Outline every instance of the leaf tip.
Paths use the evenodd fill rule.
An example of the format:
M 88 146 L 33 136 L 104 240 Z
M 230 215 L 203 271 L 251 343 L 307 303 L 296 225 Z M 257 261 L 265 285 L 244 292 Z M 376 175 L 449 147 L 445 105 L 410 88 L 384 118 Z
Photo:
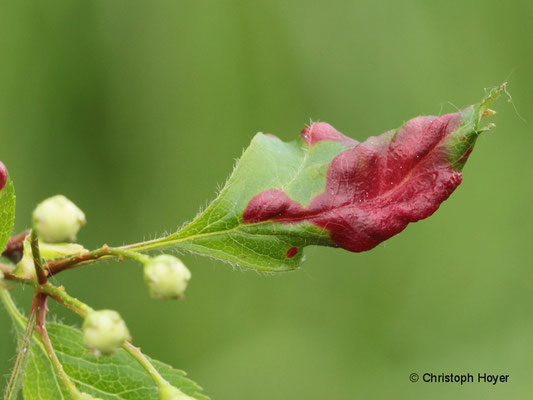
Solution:
M 488 95 L 483 99 L 479 105 L 479 109 L 478 116 L 479 114 L 479 119 L 490 116 L 496 114 L 496 111 L 489 109 L 490 105 L 503 93 L 509 94 L 507 90 L 507 82 L 505 82 L 500 85 L 490 90 Z

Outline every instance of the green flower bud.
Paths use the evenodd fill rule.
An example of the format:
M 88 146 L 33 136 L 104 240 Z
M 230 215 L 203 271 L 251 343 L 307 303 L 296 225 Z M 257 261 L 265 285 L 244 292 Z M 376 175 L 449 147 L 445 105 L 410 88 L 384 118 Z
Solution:
M 96 354 L 102 354 L 109 355 L 122 346 L 126 341 L 130 339 L 130 335 L 127 327 L 118 312 L 111 310 L 101 310 L 99 311 L 93 311 L 88 314 L 83 324 L 83 339 L 86 346 Z
M 46 242 L 52 243 L 67 242 L 75 242 L 77 234 L 79 230 L 86 222 L 85 214 L 72 202 L 63 195 L 56 195 L 45 200 L 38 205 L 33 213 L 33 225 L 40 239 Z
M 194 400 L 193 398 L 185 394 L 177 388 L 169 384 L 165 384 L 160 387 L 160 400 Z
M 157 299 L 169 299 L 182 298 L 187 286 L 188 282 L 191 278 L 190 272 L 180 259 L 170 255 L 160 255 L 146 261 L 144 265 L 144 277 L 149 289 L 151 297 Z

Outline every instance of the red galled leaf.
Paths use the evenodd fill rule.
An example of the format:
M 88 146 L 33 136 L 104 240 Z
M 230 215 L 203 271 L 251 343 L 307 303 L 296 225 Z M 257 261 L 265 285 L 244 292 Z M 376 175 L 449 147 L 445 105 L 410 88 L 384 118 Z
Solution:
M 338 141 L 350 147 L 332 160 L 327 171 L 325 191 L 313 198 L 306 208 L 279 189 L 266 190 L 253 197 L 243 212 L 243 223 L 254 223 L 271 220 L 284 224 L 310 223 L 328 230 L 332 239 L 338 246 L 354 252 L 370 250 L 381 242 L 402 231 L 408 224 L 428 217 L 433 214 L 462 181 L 461 170 L 472 150 L 479 133 L 487 129 L 478 127 L 481 118 L 494 113 L 487 108 L 506 87 L 502 86 L 496 89 L 482 102 L 455 113 L 439 116 L 417 117 L 404 124 L 400 129 L 389 131 L 360 143 L 341 134 L 328 124 L 316 123 L 309 126 L 302 133 L 303 140 L 309 147 L 322 140 Z

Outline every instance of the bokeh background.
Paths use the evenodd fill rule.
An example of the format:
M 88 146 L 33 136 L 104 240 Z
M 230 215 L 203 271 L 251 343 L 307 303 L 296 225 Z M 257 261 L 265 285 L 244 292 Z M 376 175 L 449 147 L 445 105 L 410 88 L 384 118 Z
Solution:
M 447 399 L 451 398 L 524 399 L 533 392 L 533 332 L 532 181 L 533 3 L 529 1 L 316 1 L 49 1 L 45 2 L 5 1 L 0 6 L 0 157 L 9 169 L 18 193 L 17 232 L 29 226 L 33 205 L 47 196 L 61 192 L 77 202 L 90 220 L 79 236 L 88 248 L 134 242 L 173 231 L 209 201 L 257 130 L 292 140 L 310 119 L 328 121 L 341 131 L 359 140 L 395 127 L 413 116 L 451 112 L 484 97 L 484 89 L 508 81 L 513 103 L 504 98 L 497 103 L 496 129 L 482 136 L 464 172 L 464 182 L 433 217 L 415 224 L 369 253 L 358 254 L 327 248 L 307 248 L 307 263 L 297 272 L 275 276 L 233 270 L 230 266 L 198 256 L 182 256 L 194 274 L 185 302 L 159 302 L 148 299 L 139 266 L 128 262 L 103 264 L 60 275 L 57 280 L 95 308 L 115 308 L 125 317 L 137 343 L 149 354 L 186 371 L 216 400 L 243 399 Z M 408 382 L 411 373 L 510 373 L 509 384 L 428 384 Z M 14 354 L 9 318 L 0 312 L 0 386 L 4 385 Z M 53 308 L 66 323 L 80 324 L 71 314 Z M 24 303 L 30 291 L 18 296 Z

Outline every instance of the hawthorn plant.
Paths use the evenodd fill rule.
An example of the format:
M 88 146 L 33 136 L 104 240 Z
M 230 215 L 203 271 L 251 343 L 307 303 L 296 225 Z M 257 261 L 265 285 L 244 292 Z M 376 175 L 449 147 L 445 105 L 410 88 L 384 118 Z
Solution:
M 148 357 L 132 344 L 128 328 L 118 312 L 111 310 L 96 310 L 69 294 L 65 288 L 51 283 L 50 277 L 105 259 L 133 259 L 143 266 L 144 276 L 150 296 L 160 299 L 181 299 L 192 275 L 182 261 L 171 255 L 149 256 L 150 250 L 171 248 L 186 250 L 246 268 L 274 273 L 294 270 L 302 263 L 304 247 L 311 245 L 338 247 L 354 252 L 367 251 L 401 231 L 409 224 L 430 216 L 461 182 L 461 172 L 480 133 L 491 128 L 492 124 L 481 126 L 481 119 L 495 113 L 488 107 L 505 89 L 505 84 L 493 90 L 479 103 L 447 115 L 418 117 L 408 121 L 398 129 L 391 130 L 360 143 L 342 134 L 326 123 L 314 123 L 305 128 L 297 141 L 285 143 L 273 135 L 258 133 L 242 156 L 226 185 L 207 209 L 179 231 L 157 239 L 119 247 L 104 246 L 91 252 L 76 242 L 76 233 L 86 222 L 84 213 L 66 197 L 58 195 L 45 200 L 33 210 L 33 225 L 30 230 L 11 237 L 15 213 L 15 192 L 4 165 L 0 164 L 0 298 L 17 331 L 18 350 L 13 369 L 4 392 L 4 400 L 17 399 L 21 389 L 24 398 L 34 400 L 77 399 L 147 399 L 176 400 L 207 399 L 199 386 L 185 376 L 183 372 Z M 80 316 L 83 321 L 81 330 L 47 320 L 48 300 L 56 301 Z M 26 285 L 34 288 L 33 303 L 25 316 L 9 296 L 12 285 Z

